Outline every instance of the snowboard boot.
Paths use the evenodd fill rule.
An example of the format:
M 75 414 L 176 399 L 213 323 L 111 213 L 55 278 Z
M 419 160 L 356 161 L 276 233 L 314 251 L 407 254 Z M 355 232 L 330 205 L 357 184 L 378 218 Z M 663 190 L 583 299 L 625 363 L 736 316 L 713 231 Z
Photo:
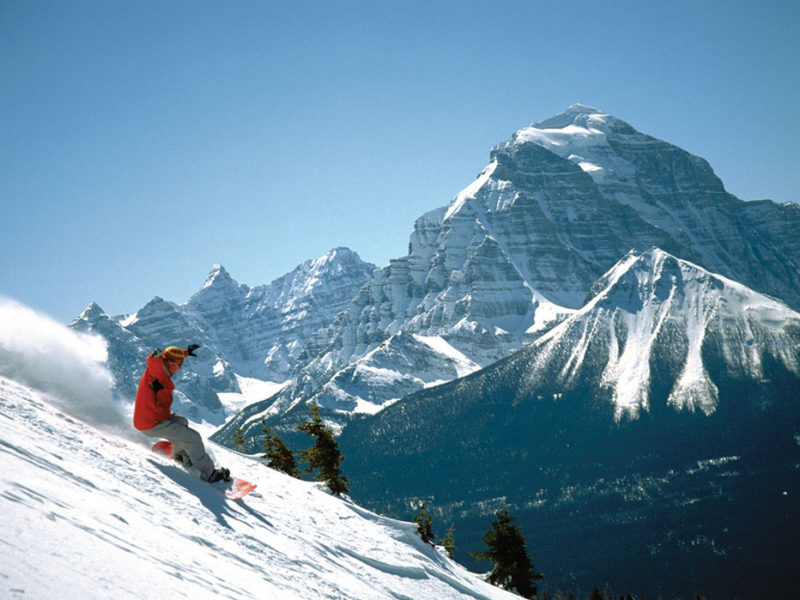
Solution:
M 215 468 L 213 472 L 209 476 L 207 481 L 210 483 L 214 483 L 218 481 L 223 481 L 227 482 L 231 480 L 230 473 L 227 468 Z

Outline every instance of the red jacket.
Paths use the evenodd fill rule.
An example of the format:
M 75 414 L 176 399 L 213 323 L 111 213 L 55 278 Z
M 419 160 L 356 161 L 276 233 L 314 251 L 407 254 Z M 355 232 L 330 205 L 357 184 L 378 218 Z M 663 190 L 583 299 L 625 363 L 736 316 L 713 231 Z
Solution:
M 140 380 L 137 391 L 133 419 L 134 427 L 141 431 L 149 429 L 171 417 L 172 392 L 175 386 L 166 370 L 162 358 L 153 353 L 146 358 L 147 367 Z

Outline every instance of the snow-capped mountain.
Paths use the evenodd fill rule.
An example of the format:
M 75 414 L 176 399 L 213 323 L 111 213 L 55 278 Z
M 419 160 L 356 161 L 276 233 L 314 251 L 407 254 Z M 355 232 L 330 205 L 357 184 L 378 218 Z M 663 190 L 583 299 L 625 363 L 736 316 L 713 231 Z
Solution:
M 626 223 L 625 214 L 615 206 L 613 224 L 629 229 L 630 241 L 646 239 L 647 244 L 628 244 L 642 249 L 653 245 L 735 280 L 757 291 L 780 298 L 795 310 L 800 309 L 800 239 L 797 233 L 800 222 L 800 206 L 793 203 L 778 205 L 769 201 L 745 202 L 726 192 L 722 183 L 705 160 L 668 143 L 639 132 L 622 120 L 587 106 L 574 105 L 564 113 L 519 131 L 507 142 L 494 149 L 493 157 L 499 168 L 515 164 L 513 160 L 532 145 L 541 148 L 578 167 L 590 177 L 603 198 L 633 209 L 635 215 L 657 230 L 649 232 L 634 221 Z M 547 204 L 553 222 L 560 223 L 558 236 L 579 251 L 587 245 L 573 242 L 577 238 L 568 231 L 577 223 L 567 204 Z M 572 255 L 567 244 L 561 244 L 562 249 Z M 542 175 L 540 167 L 533 172 Z
M 371 600 L 413 598 L 508 600 L 519 597 L 493 586 L 448 558 L 443 550 L 421 542 L 414 524 L 377 516 L 347 499 L 336 499 L 315 483 L 299 481 L 265 467 L 261 462 L 218 447 L 211 449 L 218 461 L 259 486 L 243 500 L 230 501 L 218 490 L 150 452 L 148 439 L 131 431 L 123 405 L 114 405 L 116 419 L 109 419 L 109 406 L 102 407 L 96 396 L 111 402 L 110 374 L 104 371 L 98 340 L 70 331 L 21 307 L 1 305 L 0 316 L 0 513 L 4 516 L 0 538 L 0 598 L 116 599 L 213 598 L 300 600 L 340 598 Z M 39 337 L 20 340 L 11 327 L 33 328 Z M 75 390 L 92 391 L 93 397 Z
M 249 288 L 236 282 L 219 266 L 215 267 L 202 289 L 192 296 L 186 306 L 187 311 L 201 317 L 211 338 L 226 351 L 226 358 L 235 365 L 236 372 L 242 375 L 277 381 L 285 381 L 291 373 L 297 356 L 316 330 L 329 324 L 334 316 L 345 308 L 361 287 L 371 276 L 376 266 L 361 261 L 356 253 L 346 248 L 338 248 L 321 257 L 304 262 L 292 271 L 269 284 Z
M 221 265 L 215 265 L 202 288 L 184 304 L 179 305 L 157 297 L 134 314 L 114 317 L 105 314 L 94 302 L 70 325 L 77 330 L 100 333 L 109 344 L 109 363 L 116 380 L 118 394 L 132 398 L 147 354 L 158 347 L 199 343 L 202 349 L 197 358 L 188 360 L 179 377 L 177 399 L 183 413 L 195 420 L 219 425 L 241 406 L 222 405 L 218 394 L 239 392 L 253 379 L 278 383 L 286 380 L 297 357 L 317 329 L 328 325 L 371 276 L 374 266 L 360 260 L 357 254 L 346 248 L 337 248 L 322 257 L 307 261 L 270 284 L 252 287 L 236 282 Z
M 314 402 L 327 409 L 331 419 L 344 424 L 353 413 L 370 413 L 410 392 L 452 378 L 455 372 L 484 367 L 518 349 L 582 306 L 595 281 L 631 250 L 655 246 L 780 300 L 797 310 L 800 303 L 800 206 L 766 201 L 747 203 L 729 195 L 706 161 L 672 145 L 639 132 L 621 120 L 590 107 L 576 104 L 561 114 L 521 130 L 492 150 L 488 167 L 447 206 L 420 216 L 411 235 L 408 254 L 379 271 L 322 335 L 315 336 L 300 356 L 290 385 L 275 398 L 247 414 L 251 420 L 258 411 L 270 416 L 306 411 L 298 402 Z M 434 369 L 419 369 L 422 364 L 441 365 Z
M 706 361 L 712 353 L 727 372 L 743 379 L 759 381 L 764 378 L 764 363 L 771 360 L 800 378 L 800 314 L 778 301 L 654 248 L 642 254 L 631 252 L 594 285 L 594 297 L 569 319 L 536 340 L 527 352 L 536 356 L 522 382 L 528 389 L 570 390 L 577 383 L 593 382 L 610 393 L 616 417 L 635 417 L 649 406 L 654 369 L 676 375 L 665 402 L 677 409 L 713 414 L 719 401 L 719 389 L 711 379 Z
M 554 579 L 588 591 L 596 581 L 609 581 L 614 589 L 692 598 L 696 593 L 721 598 L 767 597 L 792 589 L 786 577 L 800 516 L 800 402 L 800 314 L 780 302 L 657 249 L 626 255 L 596 283 L 588 304 L 519 352 L 470 376 L 413 395 L 347 427 L 339 439 L 354 485 L 353 496 L 373 509 L 399 516 L 411 514 L 411 506 L 422 499 L 436 509 L 437 521 L 454 525 L 472 544 L 480 538 L 480 517 L 505 504 L 520 514 L 520 522 L 537 536 L 532 547 L 537 566 Z

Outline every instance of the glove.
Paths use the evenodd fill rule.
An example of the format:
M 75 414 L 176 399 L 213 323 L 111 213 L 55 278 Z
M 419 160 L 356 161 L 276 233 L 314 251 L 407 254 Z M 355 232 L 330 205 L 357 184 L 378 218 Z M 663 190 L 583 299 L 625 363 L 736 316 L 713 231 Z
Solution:
M 198 344 L 190 344 L 186 349 L 188 357 L 189 356 L 190 356 L 196 357 L 197 355 L 193 352 L 196 350 L 201 346 Z

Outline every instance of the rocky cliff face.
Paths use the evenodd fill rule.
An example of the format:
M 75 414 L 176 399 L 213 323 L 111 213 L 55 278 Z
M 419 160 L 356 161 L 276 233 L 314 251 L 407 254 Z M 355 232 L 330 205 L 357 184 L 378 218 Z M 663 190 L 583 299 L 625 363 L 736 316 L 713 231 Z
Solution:
M 440 373 L 418 378 L 405 369 L 421 361 L 446 362 L 448 357 L 422 345 L 399 347 L 399 333 L 435 338 L 456 352 L 463 363 L 483 367 L 518 349 L 582 306 L 594 282 L 632 249 L 656 247 L 800 308 L 800 206 L 768 202 L 746 203 L 729 194 L 706 161 L 672 145 L 639 132 L 625 122 L 590 107 L 575 105 L 562 114 L 520 130 L 492 150 L 488 167 L 447 206 L 419 217 L 411 234 L 408 254 L 380 270 L 323 334 L 315 336 L 300 356 L 292 383 L 272 405 L 271 413 L 281 413 L 300 400 L 313 401 L 336 412 L 373 411 L 384 403 L 451 376 L 455 369 L 451 363 Z M 382 359 L 387 351 L 398 357 L 395 365 Z
M 198 343 L 203 347 L 196 358 L 188 360 L 179 375 L 176 410 L 196 420 L 221 425 L 234 409 L 221 405 L 218 392 L 240 392 L 239 377 L 250 377 L 279 382 L 286 380 L 297 356 L 316 330 L 327 325 L 358 291 L 374 270 L 374 266 L 360 260 L 357 254 L 345 248 L 337 248 L 320 258 L 307 261 L 269 285 L 250 287 L 234 281 L 222 266 L 214 266 L 203 287 L 182 305 L 156 298 L 134 314 L 118 317 L 107 316 L 94 302 L 70 325 L 78 330 L 98 332 L 107 340 L 109 347 L 109 363 L 116 380 L 117 393 L 128 398 L 133 397 L 147 355 L 157 347 Z
M 304 262 L 292 271 L 269 284 L 250 288 L 234 281 L 222 267 L 216 266 L 201 290 L 192 296 L 186 304 L 186 311 L 203 320 L 208 335 L 224 349 L 226 358 L 236 365 L 236 373 L 276 381 L 288 379 L 298 355 L 317 329 L 329 325 L 335 315 L 345 308 L 374 271 L 375 266 L 361 261 L 357 254 L 346 248 L 337 248 L 322 257 Z

